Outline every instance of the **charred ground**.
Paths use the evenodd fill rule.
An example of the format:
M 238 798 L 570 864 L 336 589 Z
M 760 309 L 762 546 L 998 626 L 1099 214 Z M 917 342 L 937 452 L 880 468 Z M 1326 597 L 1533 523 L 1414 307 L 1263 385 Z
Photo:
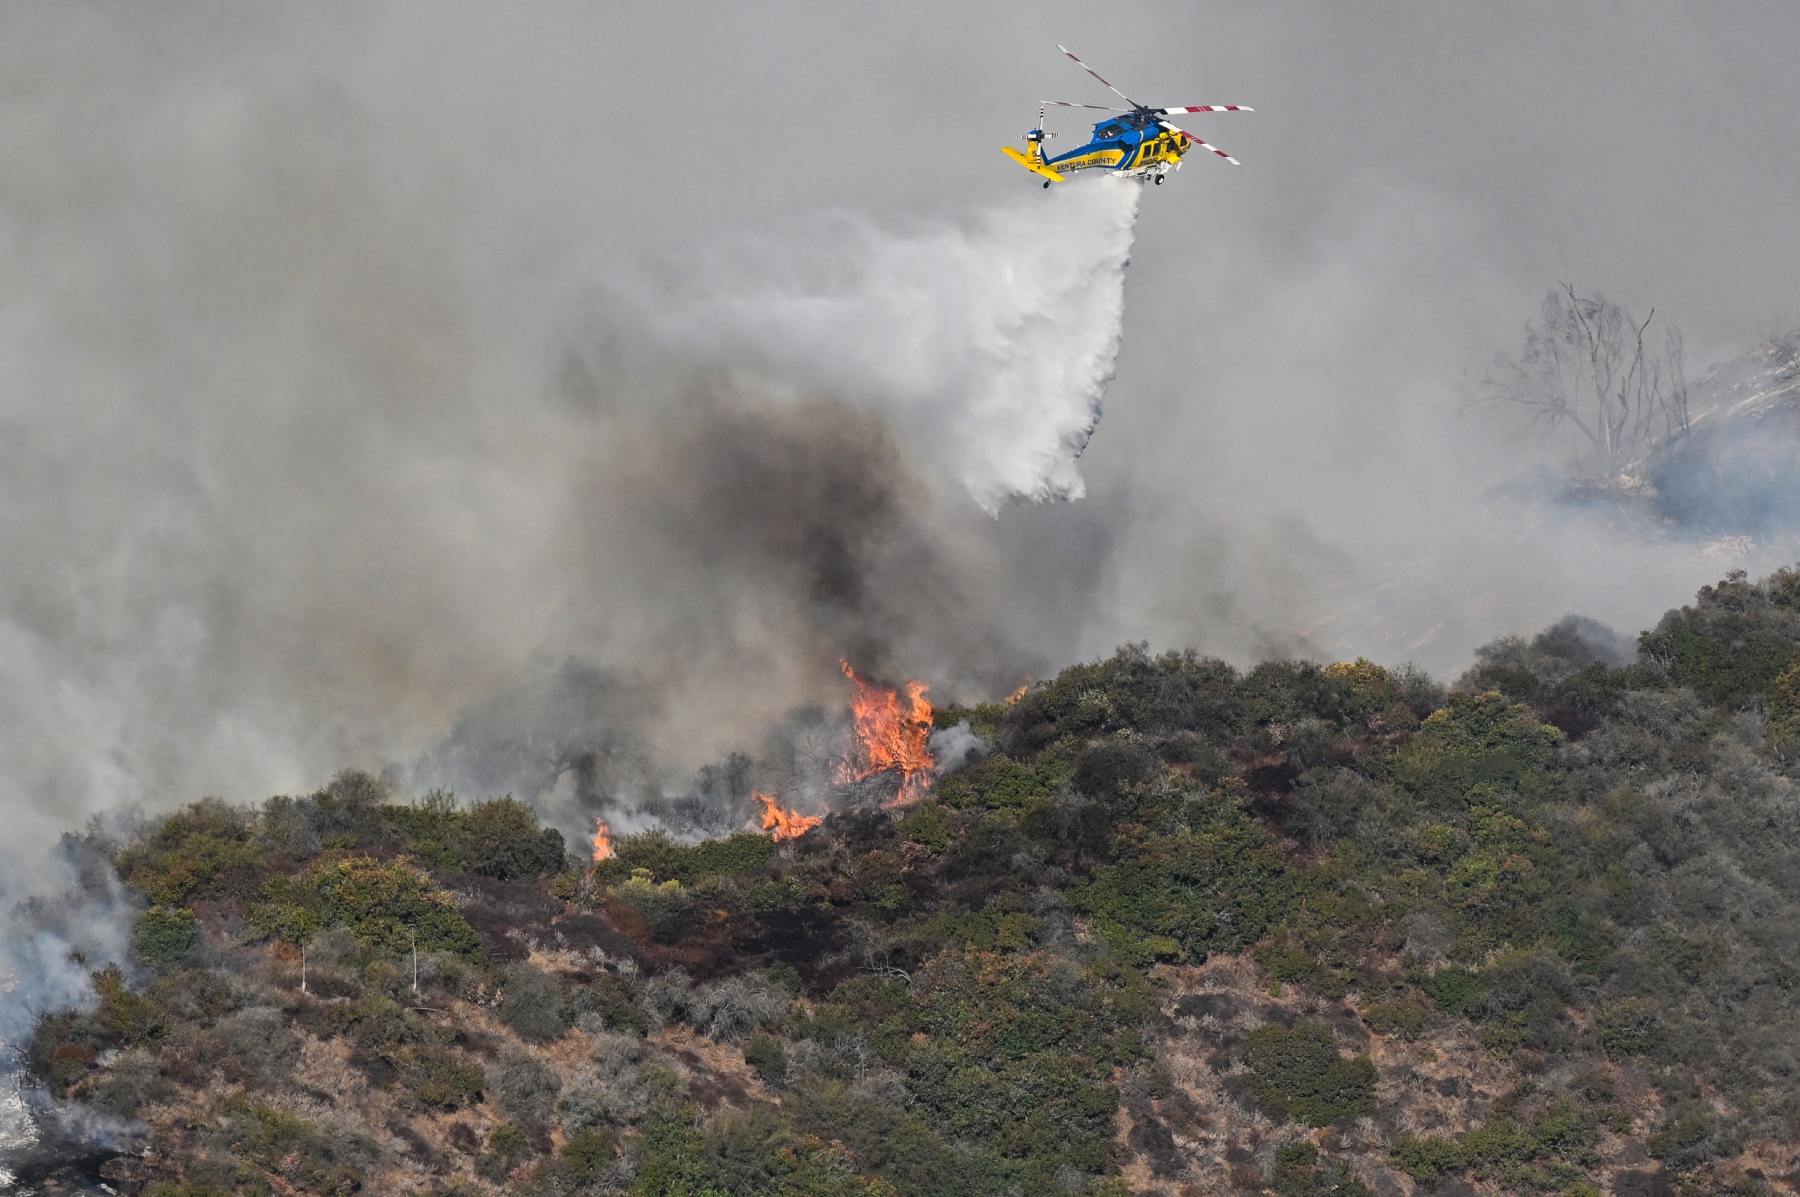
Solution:
M 615 858 L 590 866 L 514 801 L 395 803 L 376 779 L 348 773 L 316 795 L 243 809 L 203 802 L 117 843 L 92 835 L 68 847 L 137 895 L 131 967 L 96 970 L 92 1007 L 45 1014 L 24 1055 L 46 1109 L 80 1110 L 124 1146 L 103 1170 L 117 1189 L 166 1197 L 243 1193 L 1028 1194 L 1051 1193 L 1756 1193 L 1799 1189 L 1800 945 L 1800 573 L 1731 577 L 1626 647 L 1581 621 L 1489 646 L 1455 689 L 1371 664 L 1267 663 L 1245 673 L 1204 657 L 1127 649 L 1000 704 L 939 711 L 941 726 L 967 720 L 992 749 L 905 809 L 844 811 L 788 844 L 746 833 L 687 846 L 655 833 L 621 839 Z

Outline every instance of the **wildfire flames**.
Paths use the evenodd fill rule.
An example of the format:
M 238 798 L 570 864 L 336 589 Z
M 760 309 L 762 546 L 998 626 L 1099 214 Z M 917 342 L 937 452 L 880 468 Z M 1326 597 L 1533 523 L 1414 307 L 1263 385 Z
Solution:
M 593 854 L 592 858 L 595 863 L 612 858 L 615 854 L 612 830 L 605 819 L 596 817 L 596 829 L 593 839 Z
M 902 692 L 860 678 L 846 660 L 839 663 L 846 677 L 855 685 L 858 694 L 852 699 L 856 744 L 852 758 L 846 761 L 840 773 L 840 781 L 859 781 L 881 773 L 896 771 L 902 775 L 902 785 L 892 805 L 903 805 L 919 799 L 935 765 L 927 745 L 933 726 L 933 709 L 925 697 L 927 686 L 917 681 L 907 681 Z
M 795 811 L 782 808 L 768 795 L 753 791 L 752 796 L 765 806 L 761 821 L 761 830 L 772 834 L 773 839 L 779 842 L 795 838 L 823 822 L 822 817 L 802 815 Z

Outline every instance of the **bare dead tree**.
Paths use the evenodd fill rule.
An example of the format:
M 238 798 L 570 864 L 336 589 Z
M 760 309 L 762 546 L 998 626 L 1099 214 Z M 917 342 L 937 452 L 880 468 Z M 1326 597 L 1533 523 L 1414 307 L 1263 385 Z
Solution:
M 1609 488 L 1630 484 L 1626 469 L 1657 443 L 1686 432 L 1690 424 L 1681 332 L 1673 326 L 1666 328 L 1661 353 L 1646 349 L 1645 335 L 1655 313 L 1638 323 L 1627 310 L 1597 292 L 1583 297 L 1567 282 L 1548 291 L 1537 322 L 1527 324 L 1524 351 L 1517 357 L 1499 354 L 1483 384 L 1482 399 L 1527 410 L 1532 422 L 1553 436 L 1567 436 L 1574 476 Z

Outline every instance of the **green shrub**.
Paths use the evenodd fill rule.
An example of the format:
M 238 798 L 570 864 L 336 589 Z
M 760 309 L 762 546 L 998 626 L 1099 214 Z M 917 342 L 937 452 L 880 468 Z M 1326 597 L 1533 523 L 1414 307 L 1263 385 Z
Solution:
M 401 1089 L 409 1105 L 417 1109 L 448 1112 L 479 1103 L 483 1094 L 484 1073 L 480 1067 L 447 1048 L 425 1045 L 402 1047 L 393 1058 Z
M 934 852 L 943 852 L 950 842 L 951 827 L 943 804 L 935 799 L 916 804 L 896 826 L 895 833 L 898 839 L 919 844 Z
M 200 955 L 204 944 L 202 929 L 196 916 L 186 909 L 152 906 L 137 916 L 132 925 L 130 948 L 133 958 L 153 968 L 173 968 L 191 962 Z
M 1650 1155 L 1674 1169 L 1687 1170 L 1712 1160 L 1736 1154 L 1742 1148 L 1742 1137 L 1715 1116 L 1708 1113 L 1695 1113 L 1672 1118 L 1664 1126 L 1649 1138 L 1647 1145 Z
M 254 894 L 265 853 L 252 839 L 245 814 L 215 799 L 207 799 L 167 818 L 147 839 L 122 851 L 113 863 L 127 883 L 159 905 L 178 908 L 194 898 Z
M 1284 983 L 1298 983 L 1309 980 L 1319 968 L 1314 958 L 1302 949 L 1291 945 L 1271 943 L 1256 950 L 1256 959 L 1276 981 Z
M 491 1092 L 502 1111 L 517 1123 L 534 1129 L 549 1126 L 561 1084 L 556 1072 L 534 1055 L 514 1051 L 503 1056 L 488 1069 L 486 1090 Z
M 1275 1150 L 1270 1182 L 1278 1197 L 1372 1197 L 1371 1190 L 1352 1174 L 1346 1164 L 1340 1163 L 1332 1167 L 1321 1167 L 1318 1149 L 1309 1141 L 1283 1144 Z
M 1486 986 L 1473 971 L 1456 966 L 1447 966 L 1437 969 L 1423 984 L 1423 988 L 1440 1010 L 1453 1016 L 1462 1015 L 1486 992 Z
M 1397 754 L 1394 765 L 1395 779 L 1431 803 L 1442 806 L 1460 806 L 1477 786 L 1493 787 L 1488 792 L 1529 791 L 1539 786 L 1554 762 L 1562 735 L 1556 728 L 1539 722 L 1528 707 L 1510 702 L 1498 692 L 1479 695 L 1452 693 L 1445 707 L 1426 718 L 1417 736 Z
M 617 1136 L 610 1130 L 603 1128 L 592 1128 L 576 1133 L 566 1141 L 561 1154 L 568 1167 L 567 1179 L 578 1185 L 589 1184 L 599 1179 L 604 1169 L 616 1159 L 618 1154 Z
M 1602 1045 L 1610 1056 L 1626 1056 L 1647 1054 L 1656 1046 L 1659 1038 L 1658 1004 L 1649 997 L 1632 997 L 1604 1005 L 1599 1010 L 1597 1020 L 1601 1030 Z
M 455 825 L 452 838 L 458 862 L 468 871 L 501 879 L 533 877 L 562 869 L 566 847 L 561 833 L 553 829 L 540 829 L 536 815 L 523 803 L 509 797 L 476 803 Z
M 251 909 L 251 924 L 264 934 L 303 944 L 326 928 L 344 927 L 364 946 L 397 957 L 414 949 L 480 955 L 481 943 L 450 894 L 436 888 L 429 877 L 402 861 L 384 863 L 364 855 L 320 862 L 299 878 L 271 877 L 262 884 L 262 901 Z
M 610 893 L 616 901 L 641 915 L 653 936 L 660 940 L 669 941 L 677 937 L 685 924 L 690 902 L 689 893 L 679 880 L 671 879 L 658 884 L 649 870 L 638 867 L 627 880 L 610 888 Z
M 1392 1163 L 1417 1181 L 1430 1182 L 1444 1175 L 1460 1172 L 1467 1169 L 1463 1154 L 1457 1143 L 1440 1137 L 1419 1137 L 1403 1132 L 1395 1140 L 1390 1156 Z
M 495 1184 L 504 1184 L 512 1171 L 520 1164 L 534 1155 L 529 1139 L 525 1133 L 512 1123 L 502 1123 L 490 1132 L 486 1148 L 476 1162 L 476 1173 Z
M 687 886 L 709 877 L 732 877 L 755 873 L 765 868 L 775 857 L 777 845 L 769 835 L 743 832 L 690 845 L 681 844 L 661 828 L 621 838 L 615 844 L 615 857 L 600 864 L 595 875 L 604 883 L 623 881 L 639 869 L 648 872 L 653 880 L 676 880 Z
M 508 966 L 504 976 L 499 1016 L 506 1025 L 527 1041 L 539 1044 L 547 1043 L 562 1036 L 569 1028 L 568 1014 L 555 977 L 527 962 Z
M 1371 1114 L 1377 1071 L 1367 1056 L 1342 1056 L 1331 1028 L 1321 1020 L 1303 1020 L 1290 1028 L 1268 1023 L 1249 1034 L 1244 1060 L 1251 1070 L 1245 1081 L 1257 1095 L 1296 1119 L 1321 1127 L 1340 1118 Z
M 1160 958 L 1198 963 L 1211 952 L 1237 949 L 1263 938 L 1286 914 L 1294 897 L 1294 879 L 1283 854 L 1267 832 L 1235 810 L 1220 810 L 1197 826 L 1165 835 L 1140 826 L 1123 829 L 1114 839 L 1110 862 L 1093 870 L 1091 882 L 1070 889 L 1069 906 L 1095 914 L 1095 928 L 1127 962 L 1141 966 Z
M 1781 571 L 1757 584 L 1747 581 L 1743 571 L 1734 571 L 1718 584 L 1701 588 L 1693 604 L 1667 614 L 1655 629 L 1640 636 L 1640 655 L 1664 665 L 1672 682 L 1692 687 L 1708 703 L 1740 706 L 1769 695 L 1775 681 L 1800 659 L 1794 614 L 1785 596 L 1792 587 L 1793 571 Z
M 166 1012 L 157 1002 L 131 988 L 122 971 L 114 964 L 91 975 L 94 990 L 99 999 L 93 1018 L 118 1043 L 129 1046 L 145 1043 L 159 1037 L 166 1026 Z
M 234 1154 L 264 1170 L 279 1174 L 288 1184 L 312 1193 L 351 1193 L 361 1188 L 364 1170 L 373 1153 L 367 1144 L 352 1136 L 328 1132 L 303 1119 L 237 1098 L 229 1102 L 224 1136 Z
M 745 1061 L 763 1082 L 772 1088 L 779 1088 L 786 1083 L 789 1065 L 787 1052 L 781 1039 L 765 1033 L 759 1033 L 751 1038 L 744 1048 Z
M 1428 1183 L 1440 1177 L 1470 1171 L 1482 1179 L 1498 1178 L 1509 1190 L 1561 1188 L 1580 1176 L 1573 1163 L 1588 1162 L 1600 1135 L 1593 1114 L 1566 1097 L 1553 1103 L 1527 1124 L 1504 1112 L 1454 1142 L 1438 1137 L 1397 1136 L 1389 1158 L 1418 1182 Z
M 588 985 L 575 988 L 570 994 L 568 1008 L 575 1022 L 585 1030 L 595 1031 L 602 1030 L 642 1035 L 649 1031 L 650 1017 L 634 1000 L 622 982 L 615 975 L 603 973 Z
M 1369 1005 L 1360 1012 L 1363 1023 L 1378 1034 L 1395 1035 L 1408 1040 L 1416 1038 L 1424 1029 L 1428 1013 L 1420 1003 L 1407 999 L 1396 999 Z
M 935 793 L 938 802 L 952 809 L 1018 809 L 1049 796 L 1049 788 L 1037 772 L 1003 753 L 993 753 L 938 781 Z

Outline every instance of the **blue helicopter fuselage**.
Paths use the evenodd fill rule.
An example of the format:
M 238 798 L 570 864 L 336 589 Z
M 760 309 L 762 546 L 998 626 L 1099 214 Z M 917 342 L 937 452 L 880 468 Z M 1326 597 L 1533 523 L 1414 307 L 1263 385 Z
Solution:
M 1043 164 L 1060 173 L 1089 169 L 1106 169 L 1123 172 L 1156 172 L 1176 166 L 1187 147 L 1185 137 L 1161 123 L 1151 112 L 1136 111 L 1121 113 L 1096 123 L 1089 142 L 1064 154 L 1046 158 Z

